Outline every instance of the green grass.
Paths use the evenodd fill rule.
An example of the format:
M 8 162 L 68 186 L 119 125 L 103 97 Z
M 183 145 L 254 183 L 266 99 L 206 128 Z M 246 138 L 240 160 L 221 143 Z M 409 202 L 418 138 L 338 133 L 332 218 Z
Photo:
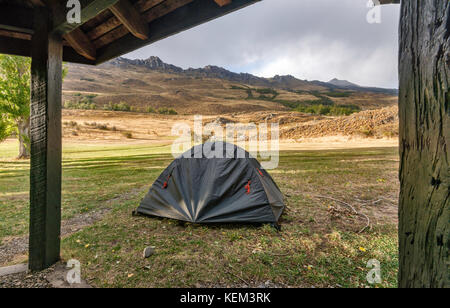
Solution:
M 102 207 L 108 207 L 112 210 L 100 221 L 62 240 L 62 257 L 66 260 L 73 258 L 81 260 L 83 277 L 96 287 L 172 287 L 257 285 L 268 280 L 281 286 L 352 287 L 366 287 L 367 261 L 374 258 L 381 262 L 383 282 L 375 287 L 396 287 L 397 261 L 397 233 L 394 218 L 383 214 L 387 203 L 383 202 L 359 207 L 355 200 L 393 199 L 397 193 L 397 148 L 317 151 L 293 151 L 281 153 L 279 168 L 270 172 L 285 194 L 288 208 L 281 221 L 282 231 L 278 232 L 269 226 L 229 225 L 202 226 L 189 224 L 183 225 L 173 220 L 132 217 L 131 213 L 159 174 L 172 160 L 169 146 L 162 147 L 97 145 L 68 145 L 64 147 L 63 180 L 63 220 Z M 15 160 L 16 143 L 0 143 L 0 216 L 1 220 L 0 239 L 27 234 L 28 225 L 28 162 Z M 350 213 L 331 200 L 317 198 L 317 195 L 329 196 L 352 204 L 369 215 L 374 228 L 358 234 L 364 225 L 364 220 Z M 145 246 L 156 246 L 156 254 L 144 260 L 141 255 Z
M 143 186 L 149 183 L 167 163 L 170 147 L 166 146 L 156 147 L 134 146 L 70 145 L 64 147 L 63 162 L 63 201 L 62 205 L 63 213 L 63 219 L 68 219 L 76 215 L 99 207 L 106 201 L 117 197 L 137 187 Z M 2 220 L 2 225 L 0 229 L 0 239 L 10 236 L 25 235 L 28 229 L 29 161 L 18 160 L 14 159 L 17 149 L 16 143 L 0 144 L 0 216 Z

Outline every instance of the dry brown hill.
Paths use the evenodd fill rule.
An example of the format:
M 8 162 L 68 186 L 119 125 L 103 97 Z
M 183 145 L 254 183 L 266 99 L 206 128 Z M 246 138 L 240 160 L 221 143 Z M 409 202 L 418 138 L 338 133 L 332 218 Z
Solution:
M 131 111 L 146 112 L 150 107 L 154 109 L 163 108 L 172 108 L 179 114 L 197 114 L 214 115 L 226 113 L 266 111 L 290 111 L 292 107 L 300 103 L 324 100 L 339 105 L 356 105 L 363 110 L 395 105 L 398 97 L 388 93 L 366 92 L 363 88 L 356 90 L 335 89 L 331 84 L 299 80 L 291 76 L 276 76 L 270 79 L 261 78 L 248 74 L 236 74 L 218 67 L 210 66 L 200 69 L 183 70 L 163 62 L 158 58 L 153 57 L 148 60 L 136 60 L 118 59 L 96 67 L 68 64 L 69 73 L 64 82 L 63 89 L 63 102 L 70 102 L 74 104 L 83 103 L 82 108 L 90 108 L 103 109 L 105 105 L 123 103 L 131 107 Z M 262 90 L 274 91 L 267 95 Z
M 311 138 L 340 135 L 349 136 L 374 137 L 394 137 L 398 135 L 398 106 L 394 106 L 373 110 L 368 110 L 353 114 L 349 116 L 315 119 L 308 122 L 300 122 L 291 127 L 285 127 L 281 132 L 282 139 L 290 139 Z

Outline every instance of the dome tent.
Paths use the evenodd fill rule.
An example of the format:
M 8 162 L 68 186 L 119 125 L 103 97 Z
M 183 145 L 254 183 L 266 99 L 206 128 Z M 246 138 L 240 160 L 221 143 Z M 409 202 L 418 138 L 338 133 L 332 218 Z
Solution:
M 169 218 L 196 223 L 271 223 L 276 225 L 285 207 L 282 194 L 270 175 L 261 167 L 260 163 L 247 152 L 235 145 L 223 142 L 210 142 L 194 147 L 173 161 L 163 173 L 157 179 L 135 212 L 139 214 Z

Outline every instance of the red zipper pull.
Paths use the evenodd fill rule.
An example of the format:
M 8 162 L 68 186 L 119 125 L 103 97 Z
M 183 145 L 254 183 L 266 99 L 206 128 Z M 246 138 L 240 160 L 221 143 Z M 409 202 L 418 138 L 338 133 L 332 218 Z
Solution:
M 169 175 L 167 179 L 168 180 L 163 183 L 163 187 L 165 190 L 168 186 L 168 182 L 171 177 L 171 175 Z
M 249 194 L 250 194 L 250 186 L 251 182 L 250 179 L 245 187 L 246 191 L 247 189 L 246 193 Z

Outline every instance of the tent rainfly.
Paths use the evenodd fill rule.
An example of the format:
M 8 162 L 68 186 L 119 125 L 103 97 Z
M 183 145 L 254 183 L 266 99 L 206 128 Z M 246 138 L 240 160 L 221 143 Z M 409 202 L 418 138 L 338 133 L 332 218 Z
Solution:
M 261 166 L 259 162 L 243 149 L 232 144 L 221 142 L 210 142 L 194 147 L 173 161 L 155 182 L 135 213 L 169 218 L 196 223 L 271 223 L 276 225 L 285 207 L 282 194 L 273 179 Z

